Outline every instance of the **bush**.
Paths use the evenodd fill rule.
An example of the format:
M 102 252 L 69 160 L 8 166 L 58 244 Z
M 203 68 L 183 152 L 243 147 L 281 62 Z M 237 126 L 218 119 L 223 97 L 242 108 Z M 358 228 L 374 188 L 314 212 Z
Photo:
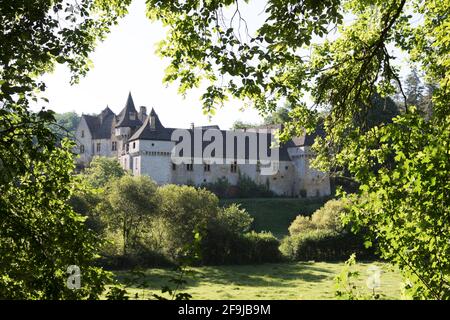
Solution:
M 233 236 L 229 233 L 224 235 L 212 234 L 208 234 L 202 243 L 202 263 L 209 265 L 236 264 L 251 264 L 275 262 L 281 261 L 282 256 L 278 248 L 280 244 L 278 240 L 270 233 L 263 232 L 259 233 L 253 231 L 243 235 Z M 219 237 L 220 242 L 216 241 Z
M 281 259 L 281 252 L 279 251 L 279 247 L 280 243 L 278 239 L 273 236 L 271 232 L 258 232 L 252 231 L 244 235 L 244 239 L 246 240 L 247 244 L 247 248 L 245 256 L 246 263 L 258 263 L 279 262 Z
M 200 186 L 212 192 L 220 198 L 256 198 L 261 197 L 266 198 L 275 196 L 275 194 L 271 191 L 268 183 L 264 184 L 258 184 L 251 179 L 251 178 L 244 174 L 239 173 L 237 185 L 231 185 L 226 178 L 220 178 L 214 182 L 210 183 L 205 183 Z
M 211 220 L 208 226 L 206 234 L 203 238 L 201 243 L 202 257 L 202 263 L 211 265 L 226 264 L 245 264 L 254 263 L 275 262 L 281 260 L 281 254 L 278 249 L 279 245 L 279 241 L 270 233 L 266 233 L 247 232 L 250 228 L 253 219 L 245 210 L 240 208 L 238 204 L 233 204 L 228 207 L 221 209 L 216 218 Z
M 162 253 L 148 250 L 142 252 L 136 253 L 131 253 L 124 255 L 119 255 L 109 256 L 105 255 L 100 258 L 97 263 L 104 268 L 108 270 L 121 270 L 138 268 L 161 267 L 165 267 L 174 266 L 173 262 L 166 257 Z
M 230 195 L 229 189 L 231 186 L 228 180 L 229 179 L 227 179 L 223 177 L 218 179 L 214 182 L 207 183 L 203 183 L 200 188 L 204 188 L 214 193 L 217 197 L 222 198 L 228 198 Z
M 349 204 L 348 200 L 342 199 L 333 199 L 325 203 L 323 207 L 314 212 L 311 218 L 312 222 L 320 229 L 325 229 L 340 232 L 343 230 L 343 225 L 341 220 L 341 216 L 347 212 Z
M 237 185 L 239 192 L 239 198 L 248 198 L 269 197 L 273 197 L 275 194 L 271 191 L 268 183 L 264 184 L 258 184 L 249 177 L 247 175 L 239 173 L 238 181 Z
M 304 233 L 297 234 L 284 238 L 280 246 L 281 253 L 287 258 L 294 261 L 307 261 L 311 260 L 322 261 L 339 261 L 346 260 L 353 253 L 363 259 L 371 259 L 375 258 L 373 250 L 366 249 L 363 245 L 363 238 L 346 232 L 339 233 L 335 231 L 327 230 L 314 230 Z
M 218 214 L 217 219 L 218 223 L 222 224 L 228 231 L 234 234 L 241 234 L 249 231 L 250 227 L 254 220 L 250 215 L 245 209 L 240 208 L 240 204 L 233 203 L 229 206 L 221 209 Z
M 341 215 L 345 213 L 347 209 L 348 203 L 347 201 L 341 199 L 337 200 L 333 199 L 325 203 L 323 207 L 317 210 L 309 217 L 301 215 L 297 216 L 289 228 L 290 235 L 294 235 L 298 234 L 305 233 L 315 230 L 328 230 L 340 233 L 344 229 L 341 221 Z
M 294 235 L 306 233 L 317 229 L 317 227 L 312 221 L 310 216 L 304 216 L 300 215 L 295 218 L 295 219 L 291 224 L 288 229 L 290 235 Z

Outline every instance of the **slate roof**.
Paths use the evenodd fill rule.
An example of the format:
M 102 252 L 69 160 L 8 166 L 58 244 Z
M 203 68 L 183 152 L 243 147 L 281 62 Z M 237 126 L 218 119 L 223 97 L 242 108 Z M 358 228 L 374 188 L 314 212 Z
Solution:
M 172 133 L 177 129 L 164 127 L 153 108 L 150 113 L 142 123 L 138 118 L 138 115 L 130 92 L 125 107 L 116 117 L 108 106 L 97 116 L 83 115 L 94 140 L 95 139 L 110 139 L 113 131 L 113 127 L 130 127 L 137 130 L 128 141 L 140 140 L 171 141 Z M 293 138 L 279 147 L 279 158 L 282 162 L 291 160 L 288 153 L 288 148 L 304 146 L 311 146 L 317 136 L 325 136 L 324 130 L 321 124 L 314 133 Z M 209 125 L 201 127 L 204 132 L 209 129 L 215 129 L 220 131 L 223 137 L 223 155 L 226 156 L 226 133 L 230 131 L 220 130 L 218 126 Z M 280 126 L 268 125 L 257 127 L 259 129 L 275 129 Z M 247 142 L 245 145 L 245 154 L 247 160 L 249 156 L 249 147 Z M 192 137 L 191 142 L 193 147 L 194 142 L 193 135 L 193 129 L 186 129 Z M 267 154 L 270 154 L 270 137 L 266 136 L 268 140 L 267 146 L 268 146 Z M 135 120 L 129 119 L 130 112 L 135 112 Z M 209 141 L 203 141 L 203 149 L 212 142 Z M 259 140 L 263 135 L 257 134 L 258 148 L 259 146 Z M 236 143 L 234 153 L 237 154 L 237 146 Z M 242 134 L 243 130 L 236 130 Z M 151 122 L 154 118 L 154 127 Z M 200 127 L 194 127 L 198 131 Z
M 112 131 L 115 118 L 115 114 L 107 107 L 97 116 L 87 115 L 83 115 L 93 139 L 111 139 Z
M 122 110 L 117 117 L 117 121 L 116 128 L 121 127 L 129 127 L 133 128 L 140 127 L 142 124 L 141 120 L 139 120 L 137 112 L 130 92 L 125 106 Z M 134 120 L 130 118 L 130 113 L 134 113 L 135 115 Z
M 154 110 L 152 109 L 151 113 L 146 119 L 143 124 L 128 141 L 130 142 L 136 140 L 146 140 L 167 141 L 171 141 L 172 133 L 178 129 L 172 128 L 166 128 L 163 126 Z M 279 160 L 284 161 L 291 161 L 286 146 L 282 146 L 279 151 Z M 227 131 L 223 130 L 218 130 L 221 132 L 223 139 L 223 156 L 226 157 L 226 135 Z M 191 136 L 191 146 L 193 151 L 194 143 L 194 130 L 200 130 L 200 126 L 193 129 L 186 129 Z M 247 142 L 245 145 L 245 158 L 247 159 L 250 157 L 249 152 L 249 146 Z M 201 128 L 203 134 L 207 130 L 212 128 L 217 130 L 218 126 L 206 126 Z M 271 154 L 270 145 L 270 136 L 266 136 L 268 140 L 267 144 L 268 148 L 267 153 L 269 155 Z M 151 117 L 153 116 L 155 120 L 155 130 L 151 126 Z M 203 141 L 203 151 L 211 142 L 209 141 Z M 259 140 L 263 136 L 259 134 L 257 136 L 257 144 L 259 149 Z M 235 142 L 234 149 L 234 154 L 237 155 L 237 145 Z M 236 133 L 243 133 L 240 130 Z M 182 152 L 179 156 L 183 156 Z

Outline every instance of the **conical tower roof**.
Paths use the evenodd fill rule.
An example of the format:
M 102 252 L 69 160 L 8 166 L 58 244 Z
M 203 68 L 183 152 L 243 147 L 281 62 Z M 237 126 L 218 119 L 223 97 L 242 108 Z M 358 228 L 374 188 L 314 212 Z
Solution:
M 142 123 L 138 118 L 137 113 L 132 96 L 130 91 L 128 96 L 126 104 L 124 108 L 119 114 L 118 116 L 118 120 L 116 126 L 117 127 L 137 127 L 141 125 L 142 125 Z
M 170 140 L 173 129 L 169 129 L 164 127 L 160 121 L 158 116 L 152 107 L 152 109 L 150 113 L 145 120 L 143 124 L 135 133 L 129 140 L 136 140 L 140 139 L 145 140 Z

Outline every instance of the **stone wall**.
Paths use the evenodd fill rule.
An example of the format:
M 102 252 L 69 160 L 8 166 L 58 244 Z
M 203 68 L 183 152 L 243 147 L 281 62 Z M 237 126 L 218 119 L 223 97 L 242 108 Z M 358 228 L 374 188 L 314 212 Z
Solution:
M 80 165 L 86 166 L 91 160 L 93 156 L 93 152 L 92 137 L 91 135 L 85 119 L 82 117 L 75 133 L 77 148 L 76 152 L 79 154 L 79 158 L 77 159 L 77 163 L 82 164 Z M 84 152 L 80 154 L 80 147 L 82 144 L 84 147 Z

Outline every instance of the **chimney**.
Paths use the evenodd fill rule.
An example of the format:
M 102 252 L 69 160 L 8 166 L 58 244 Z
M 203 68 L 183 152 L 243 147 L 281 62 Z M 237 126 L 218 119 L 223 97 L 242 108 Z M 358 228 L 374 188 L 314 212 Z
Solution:
M 147 115 L 147 110 L 145 106 L 140 106 L 139 116 L 138 116 L 139 118 L 142 122 L 146 120 L 145 119 Z
M 194 130 L 195 125 L 194 127 L 194 122 L 192 122 L 190 126 L 192 130 L 193 128 Z

